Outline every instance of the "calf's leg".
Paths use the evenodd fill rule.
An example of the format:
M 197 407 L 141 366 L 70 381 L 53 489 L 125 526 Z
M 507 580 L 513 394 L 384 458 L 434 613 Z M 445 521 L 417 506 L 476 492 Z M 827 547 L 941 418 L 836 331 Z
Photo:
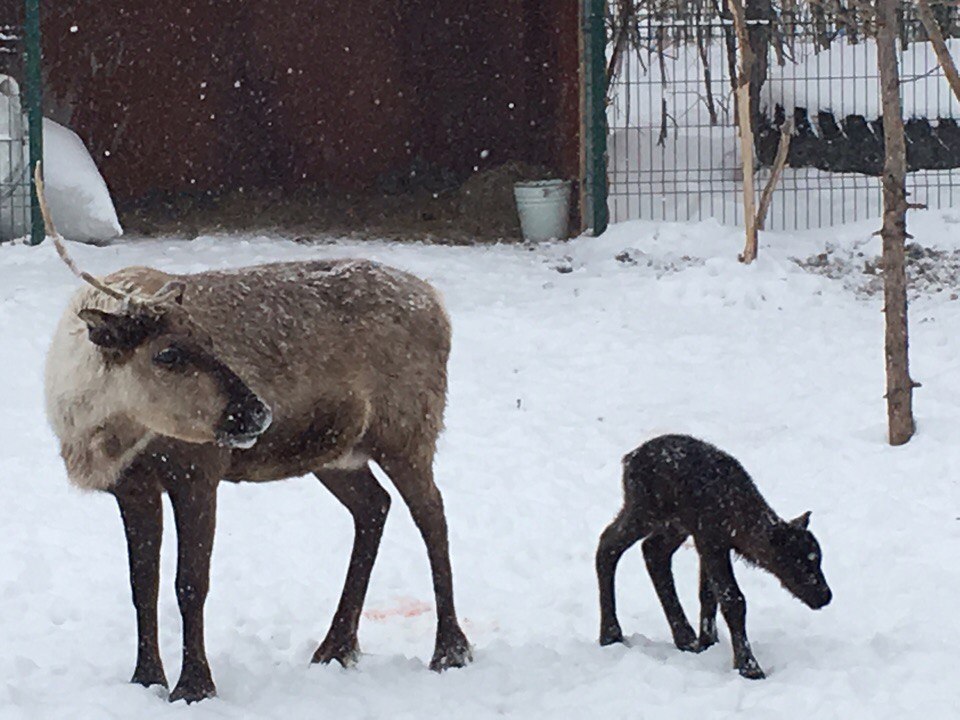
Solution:
M 133 602 L 136 610 L 138 639 L 136 667 L 131 682 L 146 686 L 157 685 L 168 686 L 159 651 L 157 614 L 160 553 L 162 537 L 162 515 L 161 494 L 159 486 L 148 484 L 139 484 L 128 476 L 119 482 L 113 493 L 118 503 L 124 527 L 128 550 L 129 570 Z
M 326 663 L 335 660 L 345 667 L 355 663 L 360 653 L 357 635 L 359 621 L 373 566 L 379 547 L 386 518 L 391 502 L 390 496 L 377 481 L 368 466 L 352 470 L 323 470 L 316 473 L 318 478 L 350 512 L 353 517 L 355 534 L 349 567 L 340 600 L 327 635 L 313 656 L 312 663 Z
M 629 506 L 625 506 L 601 535 L 595 559 L 599 590 L 599 598 L 601 617 L 599 642 L 601 646 L 623 641 L 622 631 L 616 615 L 615 580 L 616 569 L 622 555 L 644 535 L 644 528 L 636 513 Z
M 734 652 L 734 665 L 742 676 L 749 679 L 763 679 L 765 675 L 754 656 L 747 637 L 745 628 L 746 606 L 745 599 L 734 577 L 729 550 L 715 546 L 706 548 L 700 548 L 701 556 L 718 597 L 720 608 L 730 631 Z
M 701 558 L 699 577 L 699 598 L 701 606 L 700 623 L 700 629 L 698 641 L 698 651 L 707 649 L 718 641 L 716 622 L 717 599 L 713 584 L 706 571 L 704 563 Z
M 646 538 L 641 546 L 648 571 L 672 632 L 676 647 L 685 651 L 698 651 L 696 634 L 687 619 L 677 595 L 672 569 L 672 557 L 688 534 L 665 529 Z
M 473 659 L 469 643 L 458 622 L 454 604 L 451 566 L 449 558 L 448 532 L 441 493 L 434 483 L 431 461 L 425 453 L 423 458 L 413 461 L 400 457 L 383 458 L 380 464 L 395 484 L 408 507 L 426 545 L 433 581 L 438 620 L 435 649 L 430 665 L 431 670 L 440 671 L 452 667 L 462 667 Z

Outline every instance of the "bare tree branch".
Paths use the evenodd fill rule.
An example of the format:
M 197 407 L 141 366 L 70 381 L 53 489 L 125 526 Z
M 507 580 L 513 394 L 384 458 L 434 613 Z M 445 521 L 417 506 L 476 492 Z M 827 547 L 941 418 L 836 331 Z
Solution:
M 710 117 L 710 124 L 715 127 L 718 123 L 718 116 L 715 105 L 711 84 L 712 80 L 706 44 L 706 35 L 702 24 L 697 27 L 697 45 L 703 69 L 703 75 L 705 90 L 705 101 Z
M 756 226 L 758 231 L 764 229 L 766 217 L 770 206 L 775 188 L 786 163 L 793 131 L 793 120 L 791 117 L 781 126 L 781 134 L 775 159 L 770 177 L 762 192 L 756 219 Z
M 917 4 L 920 18 L 928 36 L 930 42 L 937 56 L 940 65 L 955 96 L 960 102 L 960 76 L 948 49 L 945 40 L 935 16 L 927 0 L 917 0 Z

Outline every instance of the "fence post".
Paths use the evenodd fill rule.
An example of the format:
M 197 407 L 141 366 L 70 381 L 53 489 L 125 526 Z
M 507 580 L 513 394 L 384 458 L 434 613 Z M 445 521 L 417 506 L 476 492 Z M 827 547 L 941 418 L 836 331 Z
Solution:
M 25 81 L 28 113 L 29 151 L 30 166 L 29 170 L 31 203 L 30 245 L 39 245 L 45 237 L 44 225 L 37 196 L 33 170 L 43 157 L 43 148 L 42 127 L 43 123 L 42 108 L 41 37 L 40 8 L 40 0 L 25 0 L 25 25 L 24 42 L 26 58 Z
M 581 60 L 581 72 L 583 91 L 582 140 L 584 152 L 581 174 L 582 190 L 581 194 L 582 202 L 581 213 L 586 229 L 592 229 L 593 236 L 598 236 L 606 230 L 609 218 L 607 203 L 607 176 L 606 149 L 607 133 L 606 108 L 607 87 L 606 68 L 606 36 L 605 23 L 606 0 L 582 0 L 581 7 L 582 25 L 581 29 L 583 53 Z

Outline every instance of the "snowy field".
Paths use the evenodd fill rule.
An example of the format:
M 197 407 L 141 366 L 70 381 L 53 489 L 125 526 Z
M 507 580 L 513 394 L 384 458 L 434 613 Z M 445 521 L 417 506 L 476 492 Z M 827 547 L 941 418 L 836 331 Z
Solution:
M 450 403 L 436 468 L 448 511 L 457 605 L 477 660 L 467 668 L 436 675 L 425 668 L 433 646 L 432 592 L 423 544 L 396 493 L 360 629 L 364 657 L 355 669 L 309 666 L 309 659 L 326 630 L 341 588 L 352 538 L 350 516 L 310 477 L 267 486 L 222 486 L 211 592 L 207 605 L 207 647 L 220 697 L 190 707 L 167 704 L 164 691 L 129 685 L 137 645 L 121 525 L 113 500 L 69 488 L 42 411 L 43 354 L 59 314 L 76 283 L 50 247 L 0 247 L 0 360 L 5 384 L 0 433 L 0 719 L 204 718 L 679 718 L 950 718 L 960 713 L 957 671 L 960 654 L 960 304 L 950 290 L 923 296 L 912 305 L 912 355 L 919 434 L 907 447 L 885 444 L 881 300 L 859 300 L 841 281 L 807 273 L 789 260 L 822 252 L 827 241 L 876 254 L 873 222 L 806 234 L 765 234 L 758 264 L 738 265 L 741 231 L 709 222 L 697 225 L 622 224 L 603 237 L 532 249 L 505 247 L 466 248 L 337 243 L 311 247 L 261 238 L 202 238 L 193 242 L 133 240 L 110 248 L 71 247 L 81 266 L 98 273 L 134 263 L 184 271 L 277 259 L 363 255 L 413 270 L 443 289 L 454 323 Z M 665 431 L 687 431 L 711 440 L 741 459 L 775 509 L 789 518 L 811 508 L 835 601 L 821 612 L 809 611 L 760 570 L 736 563 L 748 605 L 748 633 L 767 680 L 752 683 L 736 675 L 724 623 L 719 645 L 698 656 L 676 651 L 637 547 L 624 558 L 619 577 L 620 618 L 630 646 L 597 647 L 598 613 L 593 557 L 599 533 L 620 506 L 619 459 L 643 440 Z M 161 592 L 161 647 L 171 682 L 178 676 L 180 627 L 173 587 L 175 545 L 168 511 Z M 921 243 L 960 247 L 960 213 L 915 213 L 909 227 Z M 684 547 L 675 559 L 681 597 L 691 618 L 696 614 L 696 553 Z

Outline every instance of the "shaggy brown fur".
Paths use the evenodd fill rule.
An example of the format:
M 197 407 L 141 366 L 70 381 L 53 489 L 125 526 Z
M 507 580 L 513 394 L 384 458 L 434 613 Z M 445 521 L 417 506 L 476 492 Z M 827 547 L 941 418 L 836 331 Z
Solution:
M 391 498 L 370 472 L 369 459 L 379 464 L 397 486 L 425 540 L 433 576 L 438 612 L 436 647 L 430 666 L 437 671 L 469 662 L 471 650 L 456 618 L 442 498 L 433 480 L 432 463 L 445 405 L 451 325 L 436 291 L 414 276 L 370 261 L 340 260 L 265 265 L 237 270 L 172 275 L 146 268 L 128 268 L 103 279 L 109 286 L 141 297 L 174 292 L 176 300 L 157 307 L 120 301 L 90 287 L 77 292 L 59 325 L 47 360 L 47 406 L 71 479 L 80 486 L 112 492 L 118 500 L 127 536 L 133 597 L 138 619 L 138 660 L 133 682 L 166 684 L 157 644 L 157 595 L 161 530 L 160 494 L 165 490 L 173 503 L 179 542 L 177 592 L 184 623 L 183 670 L 170 699 L 197 700 L 215 693 L 204 650 L 203 616 L 215 522 L 216 487 L 219 481 L 271 481 L 313 472 L 354 515 L 355 540 L 343 593 L 330 629 L 312 661 L 350 664 L 358 657 L 357 626 Z

